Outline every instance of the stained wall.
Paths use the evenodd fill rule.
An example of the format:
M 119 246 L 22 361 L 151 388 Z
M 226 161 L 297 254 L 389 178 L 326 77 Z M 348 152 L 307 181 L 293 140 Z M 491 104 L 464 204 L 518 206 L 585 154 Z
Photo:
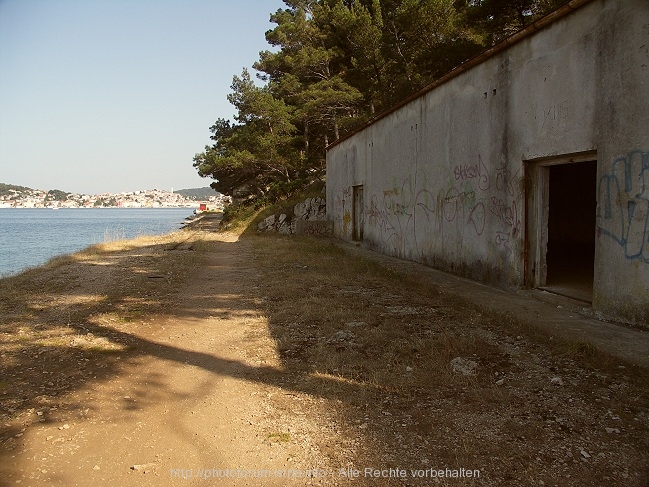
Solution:
M 327 215 L 333 221 L 335 237 L 351 241 L 353 234 L 353 186 L 363 186 L 363 237 L 365 244 L 377 251 L 415 261 L 501 288 L 525 287 L 527 232 L 539 230 L 527 228 L 526 174 L 529 164 L 567 155 L 596 154 L 597 166 L 597 192 L 593 308 L 609 318 L 649 324 L 649 3 L 644 0 L 593 0 L 456 76 L 384 116 L 362 130 L 330 147 L 327 154 Z

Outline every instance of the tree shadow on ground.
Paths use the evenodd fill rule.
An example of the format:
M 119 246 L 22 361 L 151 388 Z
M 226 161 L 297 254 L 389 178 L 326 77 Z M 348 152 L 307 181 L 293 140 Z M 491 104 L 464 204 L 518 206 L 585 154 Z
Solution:
M 240 253 L 241 243 L 205 241 L 197 236 L 185 250 L 178 251 L 174 241 L 116 250 L 95 249 L 66 258 L 40 269 L 34 269 L 2 281 L 1 323 L 2 347 L 0 406 L 4 421 L 1 432 L 2 456 L 9 456 L 16 447 L 25 428 L 31 424 L 54 423 L 62 412 L 82 417 L 88 414 L 88 405 L 75 399 L 75 392 L 109 382 L 130 370 L 136 369 L 142 358 L 154 358 L 184 366 L 196 367 L 219 376 L 228 376 L 300 393 L 308 393 L 333 401 L 358 395 L 356 390 L 373 386 L 324 375 L 313 374 L 310 367 L 288 367 L 282 360 L 279 367 L 256 366 L 185 348 L 181 336 L 175 337 L 174 322 L 182 320 L 186 324 L 195 320 L 197 333 L 209 334 L 205 320 L 254 319 L 264 314 L 263 297 L 260 293 L 259 271 L 253 266 L 249 254 Z M 168 389 L 161 376 L 148 376 L 134 382 L 130 395 L 118 403 L 124 417 L 136 409 L 178 398 L 176 392 Z M 202 267 L 209 252 L 228 254 L 229 258 L 211 264 L 207 273 Z M 194 275 L 202 275 L 200 285 L 187 285 Z M 152 318 L 167 325 L 164 330 L 148 321 Z M 160 338 L 163 333 L 170 336 L 171 344 Z
M 557 391 L 548 391 L 547 377 L 523 378 L 530 374 L 551 374 L 571 364 L 565 361 L 543 364 L 527 363 L 511 350 L 524 346 L 545 359 L 548 352 L 498 330 L 493 318 L 440 290 L 379 267 L 370 261 L 353 258 L 326 241 L 247 237 L 248 241 L 211 241 L 198 233 L 183 240 L 185 247 L 179 250 L 178 239 L 117 250 L 95 250 L 66 259 L 51 266 L 1 280 L 2 381 L 0 385 L 0 406 L 3 414 L 2 455 L 7 456 L 26 423 L 51 421 L 52 404 L 64 403 L 67 411 L 82 410 L 83 404 L 64 400 L 89 384 L 102 385 L 138 364 L 139 359 L 151 357 L 173 363 L 324 399 L 339 423 L 342 436 L 356 439 L 356 451 L 348 453 L 347 464 L 357 467 L 425 469 L 435 468 L 478 469 L 492 479 L 487 484 L 513 485 L 530 478 L 549 480 L 567 468 L 558 453 L 546 453 L 563 444 L 575 449 L 586 433 L 591 439 L 606 436 L 580 416 L 605 413 L 599 408 L 570 413 L 556 402 Z M 174 337 L 174 320 L 196 321 L 196 333 L 207 333 L 205 319 L 226 320 L 232 317 L 253 319 L 265 316 L 280 359 L 279 366 L 254 365 L 183 347 L 183 336 Z M 161 376 L 150 376 L 119 404 L 123 413 L 167 399 L 177 394 L 167 389 Z M 617 447 L 620 458 L 642 476 L 648 450 L 646 427 L 641 427 Z M 641 388 L 634 386 L 610 400 L 628 415 L 647 416 L 648 407 Z M 573 486 L 606 473 L 609 463 L 569 464 Z M 453 375 L 448 362 L 457 356 L 471 358 L 481 366 L 476 375 Z M 584 384 L 561 396 L 585 404 L 592 391 Z M 495 385 L 494 372 L 509 380 L 528 381 L 515 391 Z M 567 425 L 557 431 L 547 428 L 548 419 L 562 417 Z M 229 256 L 206 267 L 211 252 Z M 403 484 L 397 479 L 382 479 L 382 485 Z M 160 320 L 171 342 L 161 339 Z M 188 286 L 200 274 L 201 282 Z M 548 404 L 553 404 L 554 412 L 548 415 Z M 463 486 L 474 480 L 463 478 Z

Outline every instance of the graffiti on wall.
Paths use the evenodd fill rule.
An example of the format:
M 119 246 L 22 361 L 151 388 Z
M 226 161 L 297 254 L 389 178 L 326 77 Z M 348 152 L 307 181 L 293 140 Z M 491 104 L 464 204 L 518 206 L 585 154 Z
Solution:
M 316 237 L 329 237 L 333 235 L 333 222 L 324 220 L 298 220 L 296 226 L 295 234 Z
M 484 164 L 480 155 L 478 155 L 478 162 L 474 164 L 459 164 L 454 167 L 453 170 L 454 177 L 456 181 L 464 181 L 472 179 L 475 179 L 479 188 L 483 191 L 489 190 L 489 184 L 490 184 L 488 171 Z
M 601 176 L 598 187 L 597 223 L 598 233 L 612 238 L 617 244 L 621 246 L 627 259 L 636 260 L 649 264 L 649 152 L 634 151 L 616 159 L 611 163 L 610 172 Z
M 490 171 L 479 153 L 474 162 L 454 165 L 447 174 L 428 175 L 421 170 L 401 178 L 393 178 L 393 184 L 379 193 L 373 193 L 366 208 L 368 223 L 378 234 L 381 245 L 398 254 L 403 252 L 404 241 L 409 240 L 413 243 L 415 252 L 421 256 L 427 256 L 433 251 L 435 240 L 449 237 L 453 239 L 489 239 L 495 248 L 507 256 L 512 255 L 515 241 L 522 237 L 520 193 L 520 168 L 513 172 L 504 164 Z M 438 181 L 448 181 L 447 185 L 440 188 Z M 438 189 L 431 189 L 435 184 Z

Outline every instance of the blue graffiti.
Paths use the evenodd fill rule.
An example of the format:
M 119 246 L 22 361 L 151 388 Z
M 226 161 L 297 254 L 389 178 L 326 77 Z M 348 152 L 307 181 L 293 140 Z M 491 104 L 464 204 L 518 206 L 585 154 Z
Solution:
M 625 156 L 619 157 L 612 162 L 610 173 L 602 176 L 599 181 L 597 216 L 597 225 L 600 233 L 609 237 L 623 247 L 627 259 L 636 260 L 649 264 L 649 152 L 633 151 Z

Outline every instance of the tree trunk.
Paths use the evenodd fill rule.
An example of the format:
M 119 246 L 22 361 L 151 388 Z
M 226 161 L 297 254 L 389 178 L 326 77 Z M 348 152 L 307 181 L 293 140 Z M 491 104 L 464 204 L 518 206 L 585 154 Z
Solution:
M 413 82 L 410 71 L 410 66 L 403 53 L 400 46 L 398 32 L 395 24 L 393 20 L 391 20 L 392 32 L 394 35 L 397 52 L 403 63 L 406 77 L 407 78 L 411 88 L 412 89 L 414 85 Z

